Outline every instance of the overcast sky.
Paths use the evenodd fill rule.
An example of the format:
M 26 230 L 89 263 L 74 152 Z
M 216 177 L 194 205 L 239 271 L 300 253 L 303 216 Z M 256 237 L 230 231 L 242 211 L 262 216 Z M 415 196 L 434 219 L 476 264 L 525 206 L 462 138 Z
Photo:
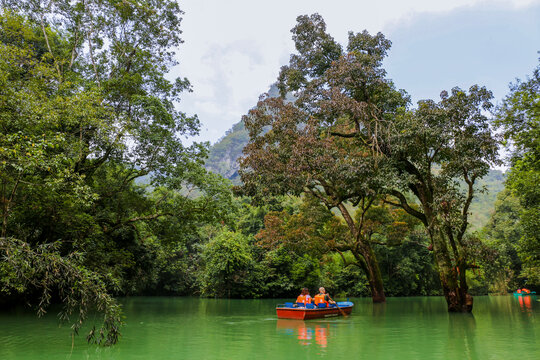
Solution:
M 266 91 L 276 80 L 280 67 L 288 63 L 289 56 L 294 50 L 290 32 L 298 15 L 318 13 L 325 19 L 329 33 L 338 41 L 345 43 L 348 31 L 359 32 L 366 29 L 371 33 L 382 32 L 393 42 L 385 67 L 398 88 L 404 88 L 415 101 L 426 98 L 437 99 L 441 90 L 458 86 L 465 88 L 477 83 L 489 87 L 499 101 L 507 92 L 509 83 L 516 78 L 525 78 L 537 66 L 540 48 L 540 0 L 406 0 L 350 1 L 342 0 L 179 0 L 184 13 L 182 25 L 184 43 L 178 52 L 179 66 L 174 69 L 173 75 L 186 77 L 192 82 L 194 93 L 184 95 L 180 108 L 184 112 L 198 115 L 202 123 L 201 135 L 196 140 L 215 142 L 255 104 L 260 94 Z

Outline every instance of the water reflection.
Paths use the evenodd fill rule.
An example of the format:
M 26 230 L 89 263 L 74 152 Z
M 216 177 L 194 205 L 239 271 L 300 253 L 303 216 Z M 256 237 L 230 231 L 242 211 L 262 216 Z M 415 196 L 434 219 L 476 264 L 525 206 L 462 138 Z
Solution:
M 289 336 L 295 336 L 300 344 L 305 346 L 315 344 L 322 348 L 326 348 L 328 344 L 329 331 L 330 327 L 330 323 L 319 323 L 307 322 L 300 320 L 278 319 L 277 322 L 277 328 L 278 332 Z
M 521 307 L 521 311 L 526 312 L 528 312 L 531 316 L 532 314 L 532 296 L 528 295 L 529 296 L 517 296 L 517 297 L 519 300 L 519 306 Z
M 387 304 L 386 302 L 384 303 L 376 303 L 372 304 L 372 313 L 374 317 L 375 318 L 380 317 L 384 318 L 386 316 L 387 308 Z
M 121 299 L 126 316 L 121 342 L 113 348 L 103 348 L 86 344 L 84 336 L 75 337 L 75 345 L 73 349 L 68 325 L 59 328 L 55 310 L 38 319 L 32 311 L 0 312 L 0 360 L 67 360 L 70 353 L 72 360 L 139 360 L 156 359 L 163 360 L 196 359 L 307 359 L 316 360 L 323 357 L 330 360 L 387 359 L 411 360 L 486 359 L 540 359 L 540 303 L 537 298 L 521 299 L 510 296 L 475 297 L 474 317 L 469 314 L 447 314 L 445 297 L 389 298 L 386 304 L 373 304 L 369 298 L 351 299 L 356 304 L 351 317 L 301 321 L 276 318 L 275 308 L 276 300 L 242 300 L 179 298 L 148 298 L 136 297 Z
M 515 295 L 514 293 L 514 297 L 518 299 L 519 304 L 519 308 L 520 306 L 522 312 L 526 313 L 530 316 L 534 315 L 533 314 L 533 303 L 537 301 L 537 296 L 533 295 Z
M 457 349 L 461 349 L 464 359 L 480 359 L 477 349 L 476 338 L 476 321 L 474 315 L 470 313 L 449 313 L 448 317 L 449 322 L 447 348 L 447 353 L 451 353 Z

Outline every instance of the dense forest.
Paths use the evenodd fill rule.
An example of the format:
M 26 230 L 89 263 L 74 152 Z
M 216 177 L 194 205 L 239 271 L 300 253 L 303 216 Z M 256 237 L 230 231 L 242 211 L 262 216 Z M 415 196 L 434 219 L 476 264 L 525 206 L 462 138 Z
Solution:
M 346 46 L 334 41 L 320 15 L 300 16 L 292 32 L 296 50 L 272 87 L 234 128 L 211 148 L 198 142 L 186 147 L 180 139 L 198 134 L 199 119 L 178 109 L 181 93 L 192 89 L 187 78 L 170 79 L 169 72 L 177 64 L 176 49 L 181 43 L 181 10 L 175 0 L 150 0 L 145 3 L 109 0 L 3 1 L 0 13 L 0 191 L 2 222 L 0 241 L 0 305 L 31 304 L 41 315 L 54 303 L 63 303 L 60 319 L 71 322 L 75 334 L 93 310 L 103 313 L 103 322 L 87 338 L 102 344 L 117 343 L 122 320 L 115 297 L 139 295 L 185 295 L 238 298 L 295 297 L 303 286 L 314 289 L 323 284 L 335 297 L 371 296 L 374 302 L 384 302 L 387 296 L 445 295 L 449 311 L 471 312 L 474 294 L 505 294 L 519 286 L 538 287 L 540 282 L 538 123 L 540 119 L 540 65 L 528 79 L 514 83 L 500 105 L 495 106 L 490 91 L 481 86 L 443 91 L 440 98 L 411 104 L 408 94 L 387 78 L 382 63 L 392 43 L 382 34 L 350 33 Z M 506 175 L 492 168 L 501 164 L 497 149 L 505 145 L 510 153 Z

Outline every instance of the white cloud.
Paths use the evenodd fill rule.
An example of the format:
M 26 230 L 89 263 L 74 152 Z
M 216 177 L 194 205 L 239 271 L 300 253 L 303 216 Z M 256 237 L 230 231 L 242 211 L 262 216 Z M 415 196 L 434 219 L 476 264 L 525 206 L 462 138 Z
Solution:
M 266 91 L 269 85 L 275 81 L 281 65 L 285 64 L 294 48 L 291 39 L 290 29 L 295 25 L 297 15 L 318 12 L 324 17 L 330 33 L 339 41 L 345 42 L 348 31 L 361 31 L 366 28 L 371 32 L 387 30 L 411 19 L 418 13 L 443 13 L 459 8 L 489 3 L 495 7 L 516 8 L 540 2 L 536 0 L 501 0 L 497 1 L 467 0 L 440 1 L 430 0 L 386 0 L 374 1 L 326 0 L 275 0 L 271 1 L 237 0 L 185 0 L 180 3 L 185 13 L 182 28 L 185 43 L 179 51 L 180 65 L 172 74 L 186 76 L 194 86 L 194 93 L 185 96 L 181 106 L 183 111 L 198 114 L 203 124 L 202 134 L 199 139 L 215 141 L 255 104 L 260 93 Z

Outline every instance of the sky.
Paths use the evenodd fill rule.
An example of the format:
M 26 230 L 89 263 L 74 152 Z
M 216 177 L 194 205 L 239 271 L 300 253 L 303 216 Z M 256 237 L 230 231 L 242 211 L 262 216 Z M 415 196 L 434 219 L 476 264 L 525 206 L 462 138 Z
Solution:
M 466 89 L 475 84 L 484 85 L 493 92 L 497 103 L 508 93 L 508 84 L 518 78 L 525 79 L 539 63 L 540 39 L 540 0 L 380 0 L 376 2 L 360 0 L 267 0 L 178 0 L 184 13 L 181 29 L 184 41 L 177 54 L 179 65 L 171 71 L 172 76 L 188 77 L 193 87 L 193 92 L 183 96 L 179 109 L 188 114 L 197 114 L 202 124 L 200 136 L 189 140 L 216 142 L 256 104 L 259 95 L 267 91 L 276 80 L 280 67 L 287 64 L 290 56 L 294 51 L 290 30 L 295 24 L 297 15 L 319 13 L 326 20 L 327 31 L 338 41 L 345 45 L 348 32 L 360 32 L 366 29 L 371 33 L 383 32 L 393 45 L 383 66 L 396 86 L 407 91 L 414 103 L 421 99 L 438 99 L 440 92 L 456 86 Z

